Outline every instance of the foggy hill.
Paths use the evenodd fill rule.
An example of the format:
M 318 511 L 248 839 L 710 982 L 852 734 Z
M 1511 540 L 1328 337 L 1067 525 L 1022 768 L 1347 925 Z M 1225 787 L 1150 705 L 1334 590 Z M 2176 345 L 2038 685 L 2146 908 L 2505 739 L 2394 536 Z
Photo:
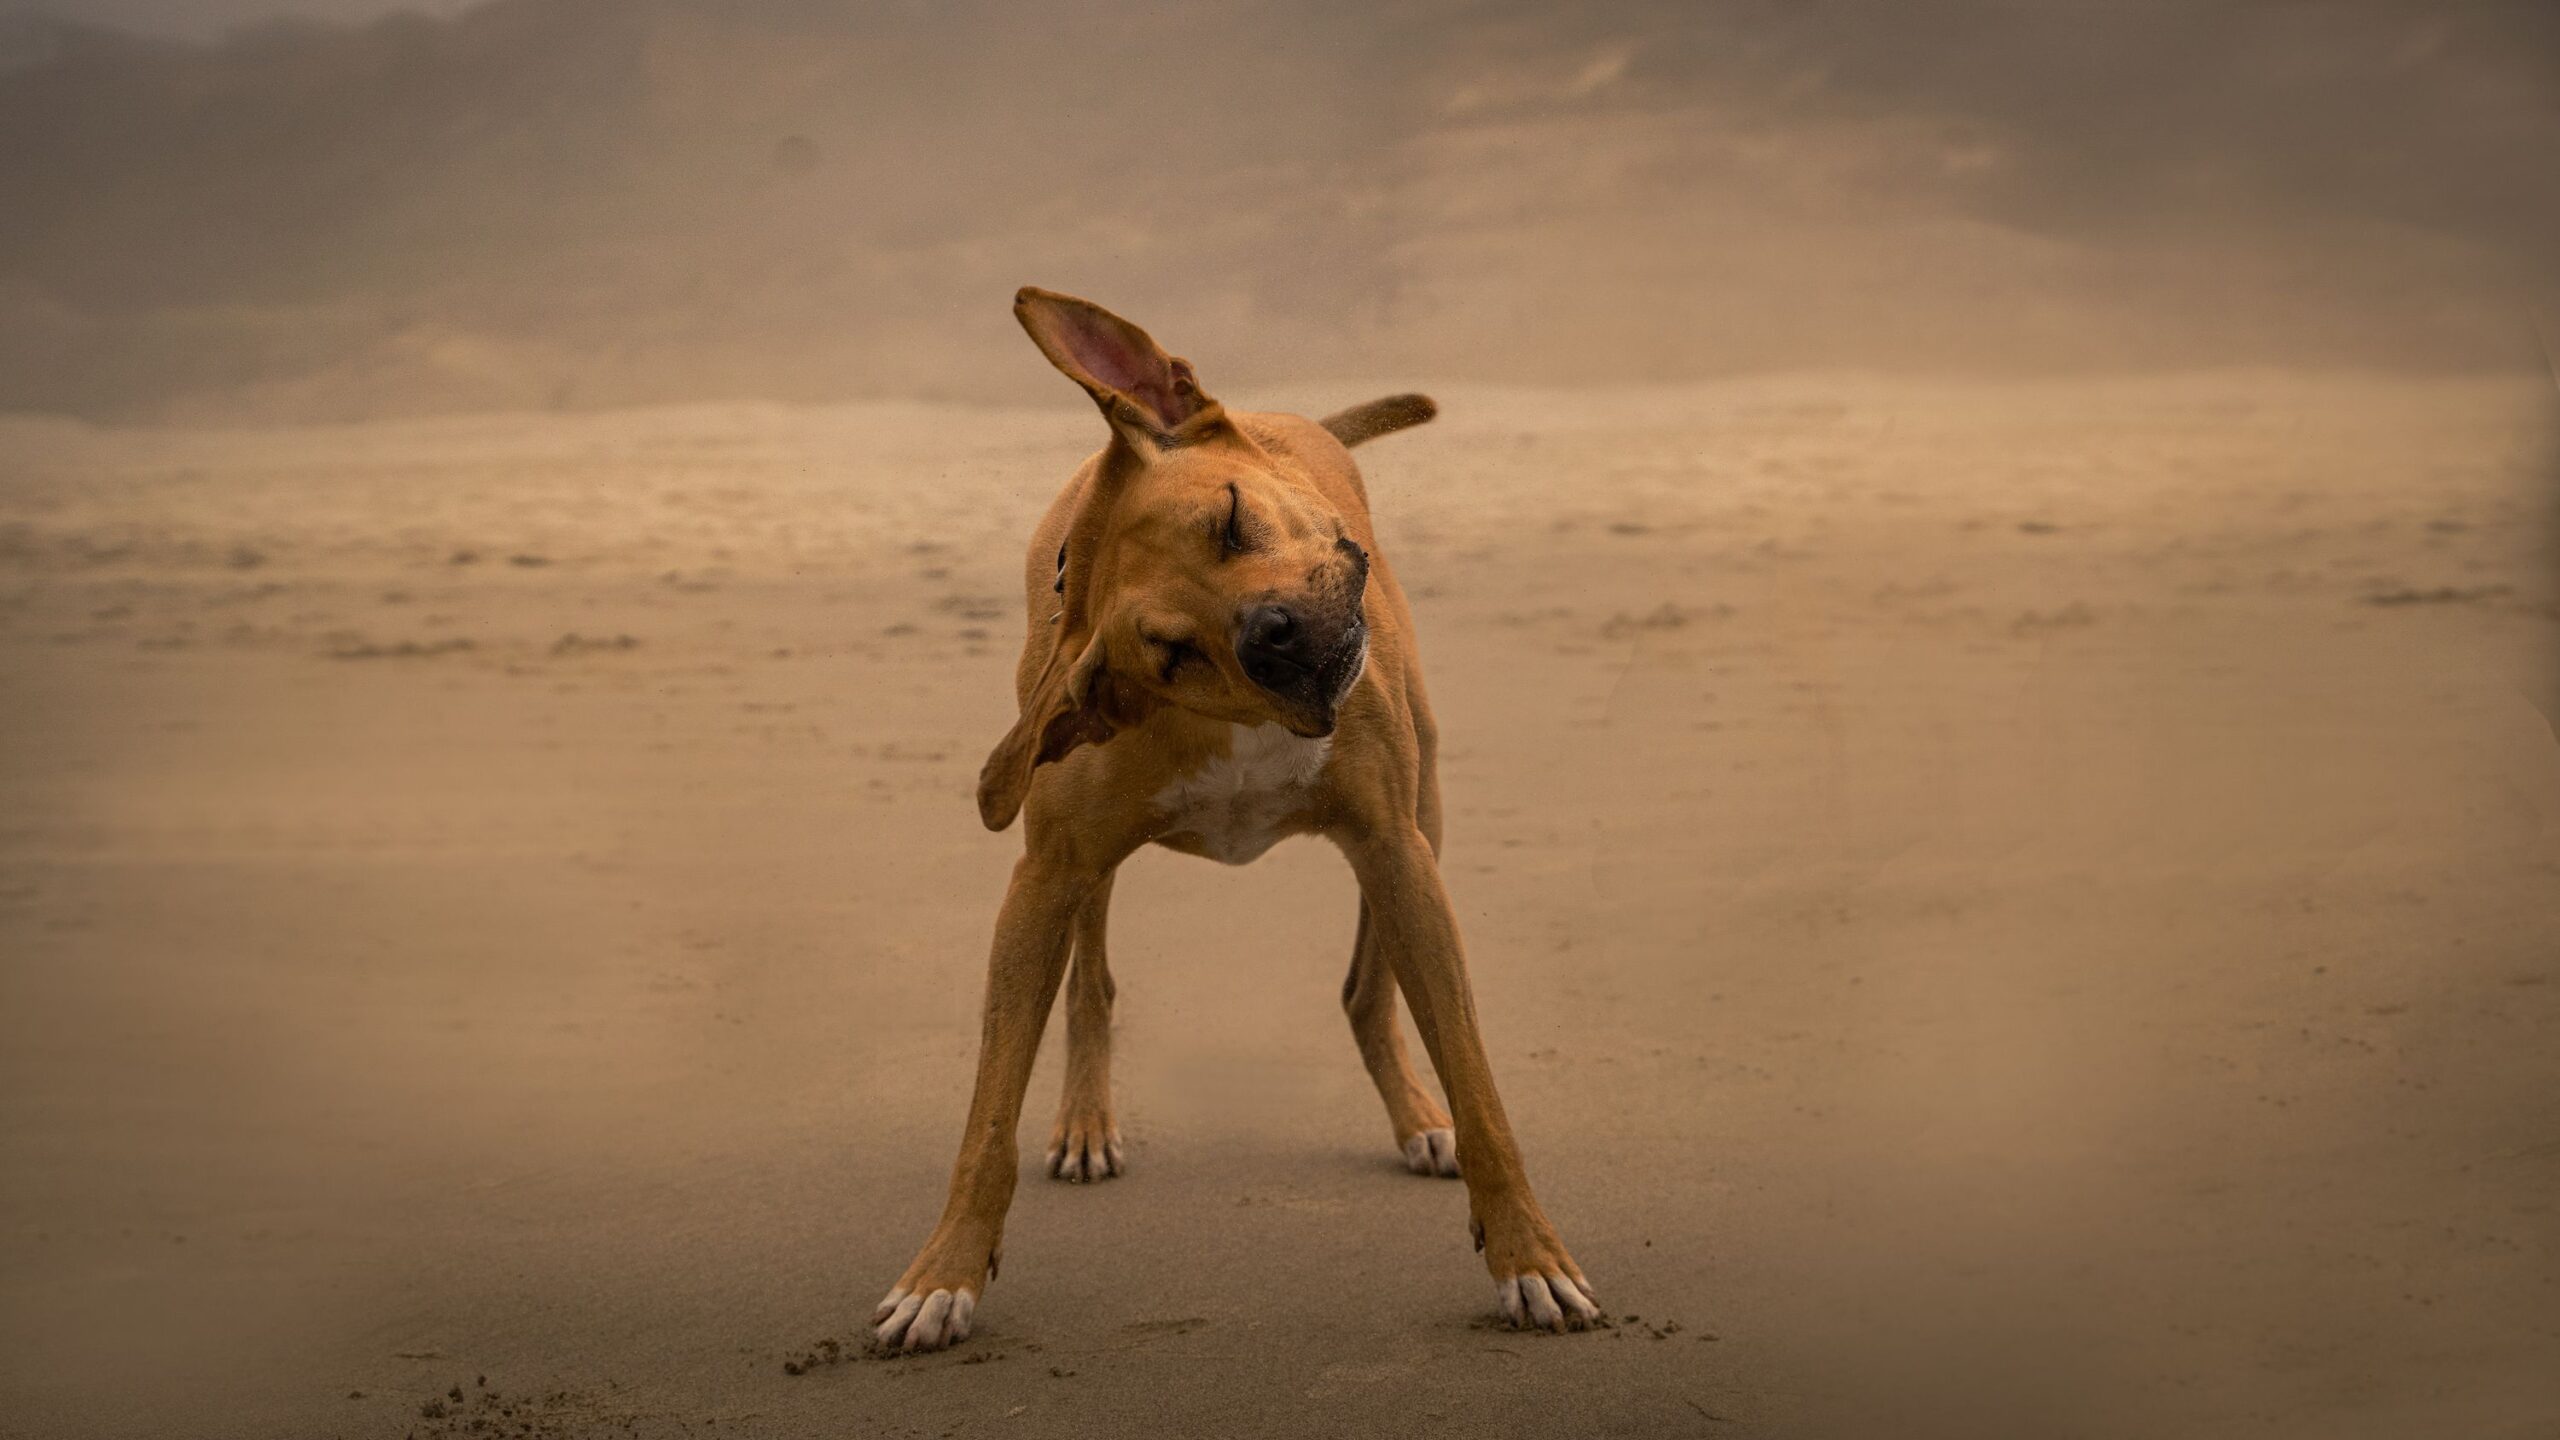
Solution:
M 321 416 L 743 396 L 1056 398 L 1005 311 L 1018 283 L 1071 288 L 1125 309 L 1197 359 L 1213 389 L 1309 375 L 1624 382 L 1776 367 L 2103 369 L 2262 362 L 2443 367 L 2519 364 L 2533 353 L 2527 298 L 2548 297 L 2560 229 L 2560 24 L 2548 6 L 1878 6 L 1531 5 L 1060 7 L 1001 0 L 849 6 L 812 0 L 500 0 L 446 19 L 263 26 L 208 45 L 148 41 L 68 21 L 20 17 L 0 41 L 0 407 L 110 416 Z

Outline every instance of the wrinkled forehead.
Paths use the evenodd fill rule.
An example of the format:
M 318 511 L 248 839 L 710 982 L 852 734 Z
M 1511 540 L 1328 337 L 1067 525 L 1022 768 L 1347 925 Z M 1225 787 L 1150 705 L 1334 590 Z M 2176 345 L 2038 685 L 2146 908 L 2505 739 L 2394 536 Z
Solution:
M 1138 476 L 1123 498 L 1122 508 L 1134 515 L 1178 515 L 1190 511 L 1205 511 L 1213 504 L 1224 507 L 1232 485 L 1255 486 L 1263 482 L 1258 468 L 1236 457 L 1175 451 L 1154 461 Z
M 1128 518 L 1143 527 L 1165 524 L 1180 526 L 1224 520 L 1239 496 L 1251 514 L 1276 518 L 1314 517 L 1330 510 L 1316 490 L 1278 470 L 1264 457 L 1212 444 L 1168 452 L 1157 457 L 1127 494 L 1121 507 Z

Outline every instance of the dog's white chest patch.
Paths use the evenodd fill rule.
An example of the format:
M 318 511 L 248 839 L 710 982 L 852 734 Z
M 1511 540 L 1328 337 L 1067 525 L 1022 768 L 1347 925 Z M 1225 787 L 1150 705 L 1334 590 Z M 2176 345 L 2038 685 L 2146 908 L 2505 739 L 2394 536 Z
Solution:
M 1330 752 L 1331 739 L 1305 739 L 1274 723 L 1255 727 L 1231 726 L 1229 754 L 1212 759 L 1163 788 L 1152 800 L 1163 822 L 1163 837 L 1185 839 L 1200 853 L 1227 864 L 1243 864 L 1259 857 L 1287 833 L 1285 823 L 1302 810 Z

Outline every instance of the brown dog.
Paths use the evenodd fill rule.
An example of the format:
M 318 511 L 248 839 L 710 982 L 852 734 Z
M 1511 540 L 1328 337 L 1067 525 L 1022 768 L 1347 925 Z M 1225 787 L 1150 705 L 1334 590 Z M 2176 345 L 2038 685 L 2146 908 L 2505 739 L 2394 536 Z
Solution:
M 1015 298 L 1016 317 L 1051 362 L 1097 400 L 1112 438 L 1067 484 L 1036 531 L 1025 575 L 1030 631 L 1016 674 L 1021 717 L 985 762 L 977 800 L 991 830 L 1026 814 L 1025 845 L 996 923 L 974 1095 L 942 1219 L 875 1314 L 877 1344 L 929 1351 L 967 1338 L 978 1296 L 995 1273 L 1017 1169 L 1017 1123 L 1041 1035 L 1072 956 L 1066 1088 L 1047 1162 L 1053 1177 L 1088 1181 L 1120 1173 L 1123 1155 L 1108 1096 L 1108 1024 L 1114 989 L 1105 958 L 1106 909 L 1116 865 L 1147 842 L 1238 865 L 1290 834 L 1324 834 L 1350 858 L 1364 898 L 1343 1004 L 1409 1168 L 1454 1176 L 1463 1154 L 1473 1230 L 1508 1321 L 1562 1330 L 1598 1320 L 1589 1286 L 1532 1194 L 1479 1034 L 1458 931 L 1436 864 L 1442 829 L 1435 740 L 1404 596 L 1375 544 L 1362 479 L 1346 447 L 1432 418 L 1427 398 L 1393 396 L 1315 423 L 1292 415 L 1231 413 L 1199 389 L 1190 366 L 1118 316 L 1077 298 L 1026 287 Z M 1455 1113 L 1455 1126 L 1413 1070 L 1396 1024 L 1396 990 L 1404 993 Z

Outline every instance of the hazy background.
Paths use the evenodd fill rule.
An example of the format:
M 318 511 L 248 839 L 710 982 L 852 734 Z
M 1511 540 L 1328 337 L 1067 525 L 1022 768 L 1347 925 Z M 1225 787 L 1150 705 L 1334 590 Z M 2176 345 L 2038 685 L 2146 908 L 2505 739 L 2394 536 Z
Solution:
M 2560 8 L 2530 0 L 2457 4 L 1690 4 L 1128 5 L 512 0 L 396 11 L 370 0 L 105 0 L 17 10 L 0 36 L 0 406 L 104 417 L 301 419 L 728 397 L 1047 397 L 1043 376 L 1019 361 L 1003 298 L 1025 281 L 1144 303 L 1228 384 L 1349 375 L 1607 384 L 1814 366 L 2036 373 L 2280 362 L 2438 371 L 2537 367 L 2533 298 L 2549 317 L 2560 214 Z

